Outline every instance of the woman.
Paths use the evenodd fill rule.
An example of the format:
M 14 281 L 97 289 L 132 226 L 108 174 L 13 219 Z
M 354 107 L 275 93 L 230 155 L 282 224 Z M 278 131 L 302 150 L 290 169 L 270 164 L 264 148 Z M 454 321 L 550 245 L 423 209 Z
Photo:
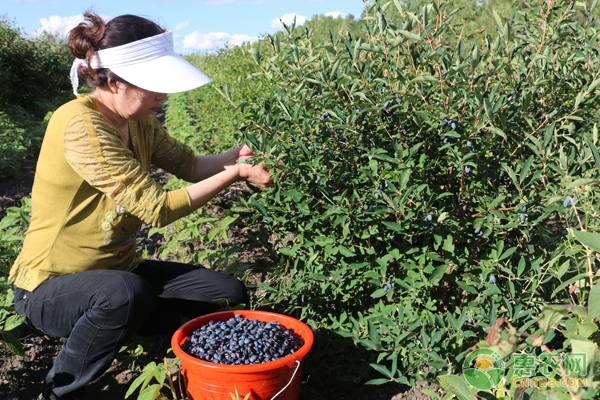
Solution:
M 254 155 L 246 145 L 218 155 L 195 156 L 192 149 L 170 138 L 152 114 L 169 93 L 191 90 L 210 82 L 209 78 L 173 52 L 172 35 L 152 22 L 138 16 L 124 15 L 107 22 L 87 11 L 86 20 L 70 32 L 67 45 L 76 58 L 71 76 L 75 94 L 78 86 L 77 73 L 94 89 L 91 95 L 82 95 L 58 109 L 50 120 L 39 157 L 32 193 L 32 219 L 22 250 L 11 271 L 10 278 L 15 284 L 15 308 L 33 326 L 46 334 L 68 338 L 43 384 L 41 397 L 45 399 L 82 399 L 84 385 L 102 374 L 110 365 L 125 339 L 138 330 L 142 334 L 171 333 L 181 324 L 181 316 L 191 318 L 218 310 L 220 301 L 234 305 L 246 302 L 246 289 L 238 279 L 193 265 L 143 260 L 136 254 L 136 238 L 143 222 L 161 227 L 198 209 L 232 183 L 243 180 L 265 187 L 273 185 L 270 174 L 261 167 L 239 162 Z M 168 193 L 149 176 L 151 163 L 195 184 Z

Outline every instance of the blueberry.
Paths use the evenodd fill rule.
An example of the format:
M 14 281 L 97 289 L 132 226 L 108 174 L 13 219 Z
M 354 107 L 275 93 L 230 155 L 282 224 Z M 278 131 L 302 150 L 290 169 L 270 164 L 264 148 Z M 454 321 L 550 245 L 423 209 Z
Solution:
M 430 214 L 427 215 L 427 220 L 430 221 L 432 220 L 432 215 Z
M 471 148 L 472 146 L 472 145 L 471 141 L 467 141 L 466 146 L 467 144 L 467 147 Z
M 494 284 L 496 283 L 496 278 L 494 276 L 490 276 L 490 281 L 493 285 Z
M 479 227 L 475 229 L 475 234 L 478 234 L 481 230 L 481 228 Z
M 471 171 L 471 167 L 467 166 L 465 166 L 465 171 L 466 173 L 470 173 Z
M 456 129 L 456 125 L 457 124 L 453 123 L 452 122 L 451 127 L 453 130 Z
M 526 211 L 527 213 L 527 205 L 525 205 L 521 207 L 521 212 L 525 213 Z
M 523 222 L 526 220 L 526 215 L 522 213 L 520 215 L 520 221 Z

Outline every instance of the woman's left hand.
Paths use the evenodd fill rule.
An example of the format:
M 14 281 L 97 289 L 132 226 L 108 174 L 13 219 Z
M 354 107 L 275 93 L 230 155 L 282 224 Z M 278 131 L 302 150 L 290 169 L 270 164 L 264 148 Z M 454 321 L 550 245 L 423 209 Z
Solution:
M 240 178 L 261 187 L 274 187 L 273 177 L 261 164 L 254 166 L 243 163 L 238 163 L 238 161 L 244 161 L 255 155 L 248 146 L 245 144 L 237 148 L 238 154 L 234 161 L 233 165 L 226 165 L 224 168 L 239 167 Z

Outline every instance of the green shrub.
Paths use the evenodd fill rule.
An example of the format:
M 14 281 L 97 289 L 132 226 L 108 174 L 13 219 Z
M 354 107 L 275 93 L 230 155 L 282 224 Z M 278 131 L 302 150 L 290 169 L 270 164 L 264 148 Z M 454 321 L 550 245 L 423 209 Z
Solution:
M 378 355 L 372 368 L 384 377 L 369 383 L 397 382 L 408 383 L 458 371 L 467 352 L 501 316 L 525 332 L 535 332 L 535 317 L 548 303 L 579 303 L 592 283 L 584 277 L 597 272 L 597 265 L 568 251 L 567 229 L 579 223 L 571 210 L 583 203 L 588 211 L 580 228 L 596 229 L 599 200 L 597 183 L 600 157 L 596 148 L 599 99 L 596 90 L 600 83 L 596 26 L 587 7 L 567 0 L 548 3 L 522 14 L 506 15 L 506 21 L 495 12 L 497 35 L 486 34 L 483 41 L 469 42 L 461 32 L 458 15 L 442 0 L 416 10 L 394 1 L 384 4 L 375 0 L 368 10 L 370 22 L 366 41 L 353 35 L 333 36 L 328 44 L 312 43 L 310 29 L 300 36 L 288 34 L 295 28 L 286 28 L 285 40 L 269 36 L 273 54 L 267 56 L 255 49 L 250 51 L 263 72 L 256 79 L 272 86 L 257 103 L 238 105 L 245 117 L 241 130 L 257 155 L 256 161 L 276 169 L 277 186 L 271 190 L 257 191 L 234 210 L 283 240 L 291 231 L 295 238 L 279 251 L 281 262 L 266 285 L 271 304 L 285 304 L 316 330 L 331 330 Z M 388 7 L 395 7 L 402 18 L 387 21 L 384 15 Z
M 38 118 L 42 118 L 48 109 L 43 105 L 59 96 L 63 96 L 71 91 L 69 72 L 73 58 L 63 40 L 50 34 L 46 34 L 34 39 L 25 38 L 23 32 L 5 17 L 0 16 L 0 111 L 15 106 L 33 108 L 39 111 Z
M 14 308 L 14 284 L 7 279 L 10 269 L 22 247 L 24 238 L 24 234 L 28 227 L 31 216 L 31 202 L 29 198 L 23 198 L 21 201 L 21 207 L 12 207 L 7 210 L 7 214 L 0 222 L 0 342 L 7 346 L 15 354 L 23 356 L 24 352 L 22 346 L 18 340 L 20 336 L 19 327 L 24 321 L 26 317 L 16 315 Z
M 225 90 L 230 97 L 229 87 L 234 86 L 233 100 L 238 102 L 249 101 L 263 97 L 265 90 L 270 90 L 270 86 L 265 87 L 262 82 L 251 81 L 245 77 L 261 70 L 257 67 L 248 51 L 253 48 L 261 45 L 258 43 L 251 46 L 250 44 L 222 49 L 213 54 L 203 54 L 197 53 L 187 57 L 190 62 L 212 79 L 213 83 L 196 90 L 179 94 L 170 95 L 167 101 L 166 125 L 170 130 L 171 134 L 194 148 L 198 154 L 215 154 L 229 150 L 233 147 L 238 146 L 241 138 L 235 129 L 241 120 L 241 114 L 234 106 L 221 95 Z

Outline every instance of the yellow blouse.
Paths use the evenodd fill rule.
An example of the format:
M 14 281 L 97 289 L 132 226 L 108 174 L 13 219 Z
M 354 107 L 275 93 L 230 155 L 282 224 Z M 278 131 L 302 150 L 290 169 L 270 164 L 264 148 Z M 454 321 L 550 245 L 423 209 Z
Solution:
M 190 171 L 194 158 L 193 150 L 168 136 L 158 120 L 152 116 L 140 121 L 129 120 L 129 129 L 133 152 L 127 149 L 119 132 L 99 112 L 92 97 L 80 94 L 76 99 L 60 107 L 53 115 L 49 123 L 39 156 L 32 193 L 32 216 L 22 250 L 13 266 L 9 277 L 17 287 L 32 291 L 45 280 L 57 275 L 87 270 L 107 269 L 132 270 L 140 263 L 140 258 L 136 253 L 136 240 L 143 222 L 156 226 L 163 226 L 191 213 L 190 199 L 185 189 L 166 191 L 149 176 L 150 164 L 162 168 L 180 178 L 185 177 Z

